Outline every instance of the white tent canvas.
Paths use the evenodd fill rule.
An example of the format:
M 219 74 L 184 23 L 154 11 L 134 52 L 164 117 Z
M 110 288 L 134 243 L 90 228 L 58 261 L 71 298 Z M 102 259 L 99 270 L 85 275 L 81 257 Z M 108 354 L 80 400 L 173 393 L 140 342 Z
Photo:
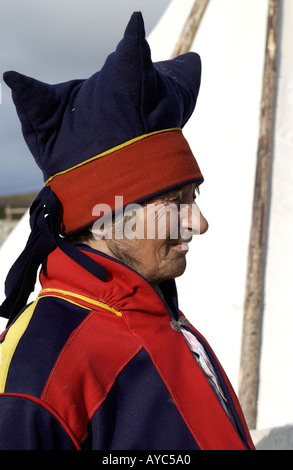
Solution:
M 240 355 L 247 257 L 251 219 L 259 125 L 268 7 L 268 0 L 210 0 L 191 48 L 201 55 L 203 66 L 202 84 L 196 110 L 184 131 L 205 177 L 198 204 L 211 225 L 206 235 L 195 238 L 190 248 L 187 271 L 177 282 L 181 309 L 190 320 L 206 337 L 219 357 L 236 391 L 238 387 Z M 293 209 L 292 187 L 293 179 L 293 165 L 290 153 L 293 143 L 292 115 L 293 99 L 292 40 L 290 26 L 293 16 L 293 3 L 289 0 L 283 0 L 278 79 L 278 94 L 275 137 L 273 178 L 266 273 L 265 308 L 264 314 L 257 428 L 263 428 L 293 423 L 293 409 L 290 398 L 293 381 L 291 370 L 293 319 L 293 293 L 290 285 L 293 273 L 292 223 Z M 173 0 L 149 37 L 154 60 L 162 60 L 170 57 L 193 4 L 194 0 Z M 8 269 L 24 245 L 29 231 L 28 218 L 26 214 L 0 249 L 0 282 L 2 287 Z

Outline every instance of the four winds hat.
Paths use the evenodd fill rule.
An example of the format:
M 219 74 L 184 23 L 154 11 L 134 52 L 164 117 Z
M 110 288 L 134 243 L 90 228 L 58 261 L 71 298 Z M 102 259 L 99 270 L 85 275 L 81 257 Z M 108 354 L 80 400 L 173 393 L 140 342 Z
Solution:
M 11 89 L 13 98 L 22 126 L 24 138 L 44 176 L 45 184 L 50 186 L 59 201 L 65 233 L 72 233 L 95 222 L 92 210 L 96 203 L 105 203 L 114 208 L 114 195 L 123 196 L 124 205 L 144 200 L 176 186 L 193 181 L 202 182 L 202 175 L 181 130 L 194 110 L 200 85 L 201 65 L 199 56 L 195 53 L 188 53 L 167 61 L 152 63 L 149 45 L 146 40 L 143 19 L 141 13 L 134 13 L 126 29 L 124 37 L 116 49 L 107 59 L 101 70 L 86 80 L 75 80 L 55 85 L 49 85 L 14 72 L 5 72 L 4 79 Z
M 71 81 L 53 85 L 44 83 L 13 71 L 4 73 L 4 80 L 12 90 L 12 95 L 21 124 L 24 138 L 44 177 L 45 186 L 31 206 L 31 235 L 26 248 L 11 270 L 6 281 L 6 294 L 10 299 L 0 312 L 5 317 L 9 309 L 16 310 L 22 307 L 34 285 L 37 268 L 56 245 L 98 278 L 103 279 L 104 273 L 89 265 L 87 260 L 81 259 L 79 250 L 75 249 L 60 236 L 60 226 L 63 234 L 72 234 L 92 225 L 97 217 L 92 214 L 95 204 L 106 204 L 115 211 L 115 195 L 123 196 L 124 207 L 131 203 L 144 201 L 176 187 L 193 182 L 200 184 L 203 180 L 202 174 L 187 142 L 182 133 L 182 129 L 190 117 L 195 107 L 200 86 L 201 72 L 200 57 L 195 53 L 187 53 L 170 60 L 153 63 L 150 49 L 145 37 L 144 23 L 141 13 L 137 12 L 132 15 L 123 38 L 113 53 L 109 55 L 102 69 L 87 79 Z M 16 303 L 12 298 L 17 294 L 19 298 Z

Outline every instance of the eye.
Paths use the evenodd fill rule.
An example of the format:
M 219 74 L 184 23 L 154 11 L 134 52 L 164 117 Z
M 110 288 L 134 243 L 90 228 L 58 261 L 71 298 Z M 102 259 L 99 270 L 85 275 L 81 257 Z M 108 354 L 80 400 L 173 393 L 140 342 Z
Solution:
M 181 197 L 179 196 L 172 198 L 167 201 L 168 204 L 175 204 L 179 206 L 180 205 L 182 201 L 181 202 Z

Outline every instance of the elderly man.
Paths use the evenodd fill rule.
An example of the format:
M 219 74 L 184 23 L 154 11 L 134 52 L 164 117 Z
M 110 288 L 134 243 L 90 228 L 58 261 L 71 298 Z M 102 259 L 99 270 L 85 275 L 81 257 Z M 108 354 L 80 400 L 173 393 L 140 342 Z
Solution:
M 30 208 L 31 233 L 26 247 L 9 272 L 6 282 L 6 297 L 0 312 L 9 319 L 6 331 L 1 335 L 0 396 L 0 449 L 74 449 L 133 450 L 252 449 L 253 445 L 236 396 L 221 366 L 207 342 L 179 311 L 174 278 L 184 273 L 188 246 L 193 234 L 207 231 L 207 222 L 197 207 L 195 198 L 203 177 L 181 130 L 194 110 L 199 89 L 201 69 L 199 56 L 191 52 L 170 61 L 152 63 L 141 14 L 134 13 L 115 52 L 108 57 L 102 69 L 87 80 L 76 80 L 56 85 L 49 85 L 13 72 L 6 73 L 4 79 L 11 89 L 25 139 L 44 176 L 45 186 Z M 26 305 L 40 265 L 41 292 L 33 303 Z

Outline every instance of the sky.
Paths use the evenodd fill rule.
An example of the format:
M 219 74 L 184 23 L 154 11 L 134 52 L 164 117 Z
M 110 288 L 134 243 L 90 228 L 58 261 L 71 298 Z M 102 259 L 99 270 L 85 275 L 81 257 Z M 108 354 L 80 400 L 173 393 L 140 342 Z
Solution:
M 43 183 L 43 177 L 22 137 L 21 128 L 11 96 L 11 91 L 4 82 L 2 76 L 5 71 L 13 70 L 48 83 L 58 83 L 73 79 L 87 78 L 101 68 L 108 54 L 112 52 L 122 37 L 132 11 L 142 11 L 147 36 L 151 31 L 172 0 L 19 0 L 1 0 L 0 13 L 0 179 L 0 195 L 16 194 L 41 190 Z

